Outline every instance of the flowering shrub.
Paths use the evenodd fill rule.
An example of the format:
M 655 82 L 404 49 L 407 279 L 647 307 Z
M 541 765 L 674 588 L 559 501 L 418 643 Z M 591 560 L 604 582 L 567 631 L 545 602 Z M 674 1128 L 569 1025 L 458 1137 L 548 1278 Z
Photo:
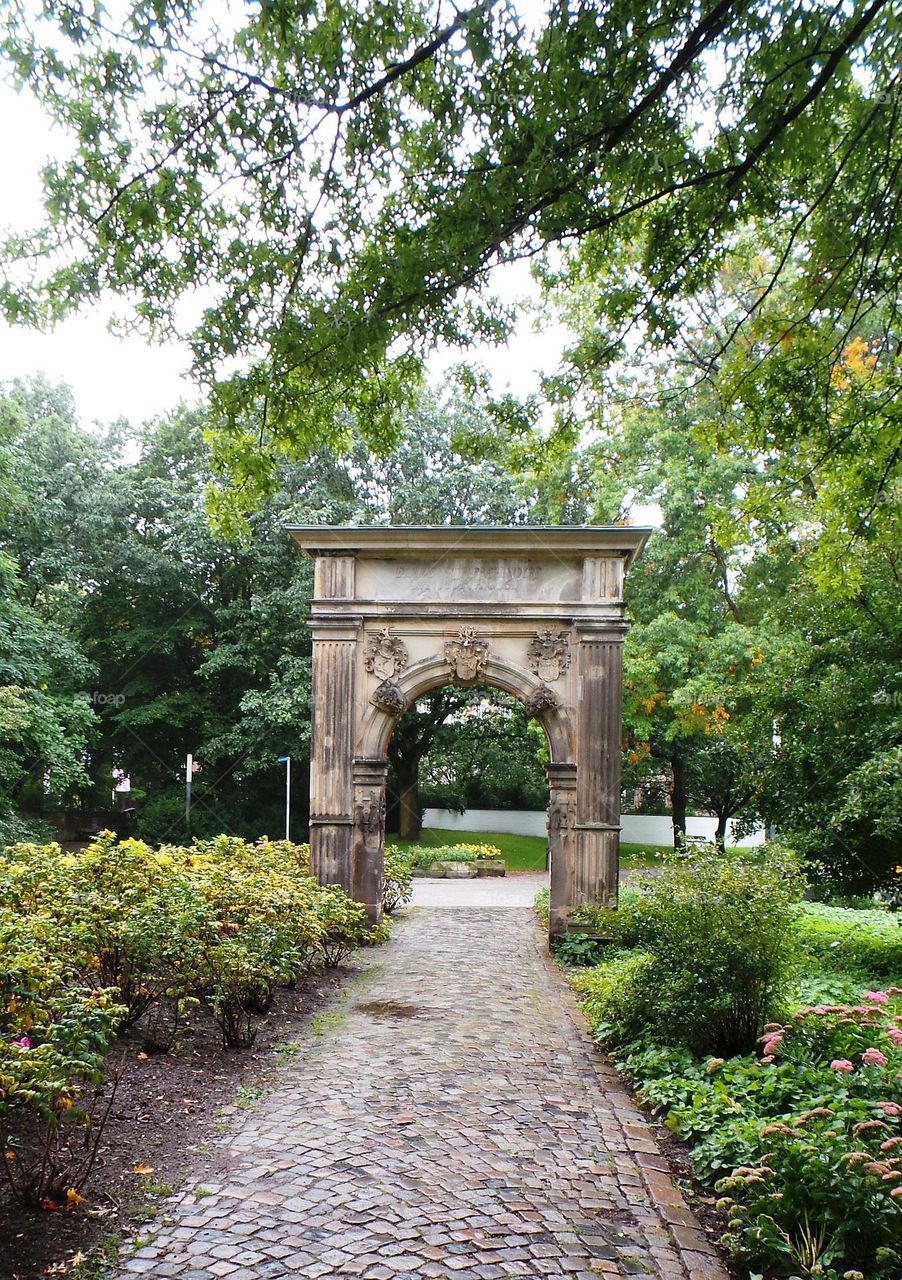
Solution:
M 426 869 L 435 862 L 444 861 L 471 863 L 482 859 L 497 860 L 502 858 L 501 850 L 492 845 L 472 843 L 461 843 L 437 847 L 413 846 L 407 850 L 412 868 Z
M 54 934 L 45 925 L 22 919 L 5 908 L 0 908 L 0 1066 L 0 1144 L 4 1173 L 17 1196 L 34 1205 L 75 1197 L 90 1172 L 102 1131 L 104 1056 L 122 1012 L 111 993 L 67 985 L 64 965 L 53 953 Z
M 736 1257 L 752 1266 L 780 1267 L 779 1274 L 813 1276 L 839 1280 L 853 1270 L 873 1280 L 896 1280 L 902 1266 L 902 1132 L 897 1113 L 888 1116 L 873 1103 L 869 1117 L 857 1118 L 857 1110 L 836 1105 L 813 1108 L 787 1122 L 770 1123 L 761 1130 L 760 1153 L 754 1165 L 740 1167 L 716 1184 L 723 1197 L 719 1207 L 729 1215 L 730 1230 L 724 1240 Z
M 751 1273 L 802 1280 L 898 1280 L 902 1273 L 902 989 L 879 979 L 900 972 L 898 927 L 890 914 L 792 904 L 795 869 L 778 854 L 774 884 L 758 883 L 755 867 L 723 859 L 723 874 L 693 856 L 694 868 L 646 885 L 604 921 L 616 941 L 597 968 L 571 975 L 596 1036 L 616 1053 L 618 1069 L 635 1085 L 640 1099 L 662 1115 L 669 1128 L 690 1144 L 697 1175 L 718 1188 L 728 1224 L 726 1244 Z M 717 1026 L 732 997 L 719 998 L 712 986 L 718 972 L 735 977 L 739 995 L 768 993 L 748 1006 L 769 1011 L 740 1056 L 730 1056 L 731 1035 L 719 1054 L 710 1038 L 698 1035 L 699 1020 L 707 1008 Z M 803 980 L 793 978 L 793 946 L 809 960 Z M 805 1004 L 790 1013 L 793 987 L 810 995 Z M 688 1033 L 681 1033 L 675 1011 L 688 1013 Z M 758 868 L 763 878 L 774 863 L 772 852 Z
M 866 992 L 854 1006 L 806 1006 L 784 1021 L 768 1024 L 754 1056 L 699 1060 L 684 1048 L 670 1049 L 638 1042 L 628 1047 L 617 1065 L 635 1083 L 642 1100 L 664 1114 L 668 1127 L 692 1144 L 693 1165 L 700 1177 L 717 1184 L 730 1227 L 725 1241 L 740 1261 L 771 1276 L 799 1276 L 835 1280 L 856 1271 L 870 1280 L 897 1280 L 902 1270 L 902 1079 L 902 992 L 893 987 Z M 584 1006 L 591 1021 L 597 1010 L 590 993 Z M 585 988 L 587 977 L 580 974 L 575 985 Z

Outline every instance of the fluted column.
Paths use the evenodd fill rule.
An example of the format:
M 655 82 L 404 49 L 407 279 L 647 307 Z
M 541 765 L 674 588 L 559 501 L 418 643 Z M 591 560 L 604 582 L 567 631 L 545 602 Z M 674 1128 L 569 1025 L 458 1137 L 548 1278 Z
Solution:
M 617 906 L 619 870 L 622 668 L 623 639 L 626 628 L 624 623 L 613 622 L 579 627 L 576 658 L 577 668 L 577 759 L 579 763 L 576 797 L 576 853 L 570 908 L 584 901 L 598 902 L 610 907 Z
M 353 891 L 353 739 L 354 733 L 356 652 L 362 625 L 360 618 L 335 606 L 353 600 L 355 559 L 351 554 L 324 554 L 316 557 L 314 599 L 310 624 L 313 634 L 312 677 L 312 731 L 310 821 L 311 870 L 322 884 L 338 884 L 350 895 Z

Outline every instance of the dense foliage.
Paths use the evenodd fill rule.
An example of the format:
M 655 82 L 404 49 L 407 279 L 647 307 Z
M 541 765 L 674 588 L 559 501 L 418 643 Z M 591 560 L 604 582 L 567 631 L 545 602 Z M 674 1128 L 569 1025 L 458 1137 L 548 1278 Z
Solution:
M 240 369 L 220 383 L 219 459 L 242 478 L 241 496 L 272 481 L 271 459 L 259 442 L 299 453 L 342 439 L 342 405 L 360 418 L 371 441 L 385 443 L 435 341 L 461 345 L 505 334 L 509 315 L 483 288 L 494 266 L 515 259 L 552 257 L 570 283 L 600 276 L 601 324 L 581 366 L 611 358 L 630 325 L 667 338 L 682 328 L 684 298 L 711 280 L 739 229 L 757 223 L 773 245 L 776 281 L 801 275 L 818 317 L 856 301 L 866 315 L 892 290 L 898 247 L 897 32 L 888 0 L 848 4 L 750 1 L 706 7 L 548 3 L 529 21 L 519 6 L 501 1 L 448 12 L 434 0 L 296 5 L 279 0 L 223 21 L 206 5 L 127 6 L 109 19 L 83 4 L 8 7 L 0 47 L 14 78 L 35 93 L 67 134 L 69 152 L 45 171 L 45 226 L 8 242 L 0 299 L 7 317 L 39 324 L 111 291 L 129 299 L 140 322 L 160 333 L 177 326 L 181 299 L 212 291 L 192 340 L 197 370 L 207 383 L 238 356 Z M 752 321 L 775 288 L 772 282 L 736 321 Z
M 771 848 L 754 861 L 702 850 L 671 863 L 662 875 L 648 875 L 640 891 L 626 896 L 618 912 L 597 912 L 597 922 L 617 945 L 631 949 L 598 972 L 586 993 L 595 1023 L 606 1028 L 613 1042 L 626 1043 L 648 1032 L 668 1044 L 682 1044 L 697 1052 L 730 1055 L 751 1050 L 765 1020 L 779 1010 L 796 950 L 793 933 L 801 882 L 795 858 L 783 851 Z
M 902 988 L 886 983 L 902 974 L 898 920 L 889 912 L 829 908 L 790 900 L 799 883 L 790 861 L 771 854 L 757 864 L 732 859 L 718 886 L 694 872 L 678 880 L 672 912 L 668 884 L 647 884 L 627 894 L 619 917 L 588 911 L 597 929 L 607 920 L 608 943 L 593 942 L 594 953 L 564 959 L 594 965 L 572 973 L 594 1033 L 647 1104 L 690 1146 L 696 1174 L 716 1189 L 727 1226 L 725 1241 L 738 1261 L 767 1276 L 838 1280 L 851 1276 L 893 1280 L 902 1262 Z M 743 1026 L 743 1044 L 732 1033 L 737 1024 Z
M 217 1022 L 225 1048 L 241 1048 L 253 1042 L 256 1020 L 267 1010 L 278 986 L 293 983 L 320 965 L 335 965 L 349 952 L 383 935 L 368 928 L 364 908 L 333 887 L 322 887 L 310 878 L 306 846 L 263 840 L 252 844 L 230 837 L 156 849 L 106 833 L 82 852 L 66 853 L 57 845 L 16 845 L 0 854 L 0 950 L 5 958 L 0 977 L 0 1132 L 7 1176 L 18 1194 L 34 1203 L 72 1199 L 89 1174 L 111 1088 L 106 1076 L 105 1055 L 115 1036 L 138 1022 L 149 1052 L 171 1048 L 189 1011 L 203 1006 Z

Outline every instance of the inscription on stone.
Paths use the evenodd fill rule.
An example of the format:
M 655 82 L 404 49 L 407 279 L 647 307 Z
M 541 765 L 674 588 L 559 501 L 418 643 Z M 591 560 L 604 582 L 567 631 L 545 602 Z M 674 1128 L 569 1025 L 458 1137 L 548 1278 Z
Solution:
M 497 602 L 501 600 L 515 598 L 524 602 L 569 602 L 581 599 L 582 571 L 580 563 L 556 557 L 553 562 L 523 556 L 513 557 L 465 556 L 457 555 L 440 557 L 428 562 L 381 560 L 377 563 L 362 561 L 357 566 L 357 594 L 360 599 L 433 603 L 438 600 Z

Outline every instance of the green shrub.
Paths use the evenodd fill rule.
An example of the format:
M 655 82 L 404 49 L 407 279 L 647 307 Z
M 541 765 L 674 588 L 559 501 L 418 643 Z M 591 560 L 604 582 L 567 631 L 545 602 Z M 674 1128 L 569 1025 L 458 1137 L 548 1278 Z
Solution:
M 533 908 L 540 920 L 547 929 L 550 916 L 550 890 L 546 887 L 544 887 L 537 892 L 534 901 Z
M 583 1009 L 597 1038 L 611 1047 L 632 1043 L 647 1035 L 653 1015 L 650 1005 L 654 998 L 655 977 L 658 967 L 655 957 L 645 950 L 634 949 L 627 951 L 610 951 L 600 965 L 573 976 L 572 983 L 580 995 Z
M 50 842 L 53 834 L 50 824 L 38 815 L 21 813 L 15 810 L 0 811 L 0 847 L 19 843 L 36 842 Z
M 413 895 L 412 882 L 412 865 L 409 850 L 387 845 L 384 852 L 383 907 L 387 913 L 391 914 L 410 901 Z
M 104 1056 L 123 1012 L 109 991 L 95 991 L 68 985 L 65 966 L 54 953 L 57 937 L 45 921 L 32 922 L 0 906 L 0 1092 L 0 1143 L 6 1176 L 15 1194 L 32 1205 L 65 1203 L 76 1196 L 91 1171 L 107 1112 L 103 1102 Z
M 320 887 L 315 896 L 315 912 L 324 930 L 318 944 L 327 968 L 335 967 L 349 954 L 367 943 L 370 933 L 365 906 L 351 899 L 337 886 Z
M 615 1044 L 636 1037 L 635 1027 L 659 1043 L 684 1045 L 696 1052 L 732 1056 L 752 1049 L 765 1021 L 777 1011 L 786 998 L 798 948 L 793 935 L 802 883 L 796 859 L 787 852 L 773 847 L 752 860 L 721 856 L 716 850 L 699 850 L 673 859 L 663 875 L 644 877 L 637 895 L 623 902 L 619 911 L 606 916 L 608 931 L 619 945 L 637 947 L 650 957 L 613 988 L 611 1012 L 603 1017 Z
M 204 1005 L 213 1013 L 227 1047 L 243 1047 L 253 1042 L 256 1018 L 268 1008 L 277 985 L 291 983 L 322 964 L 336 964 L 354 948 L 385 936 L 367 927 L 365 909 L 334 886 L 321 887 L 309 876 L 309 849 L 282 841 L 247 842 L 224 836 L 156 849 L 103 832 L 84 852 L 66 853 L 57 845 L 19 844 L 0 852 L 0 1134 L 6 1174 L 15 1191 L 30 1203 L 76 1197 L 93 1161 L 112 1091 L 103 1092 L 105 1052 L 115 1032 L 143 1018 L 147 1045 L 168 1049 L 185 1010 Z

